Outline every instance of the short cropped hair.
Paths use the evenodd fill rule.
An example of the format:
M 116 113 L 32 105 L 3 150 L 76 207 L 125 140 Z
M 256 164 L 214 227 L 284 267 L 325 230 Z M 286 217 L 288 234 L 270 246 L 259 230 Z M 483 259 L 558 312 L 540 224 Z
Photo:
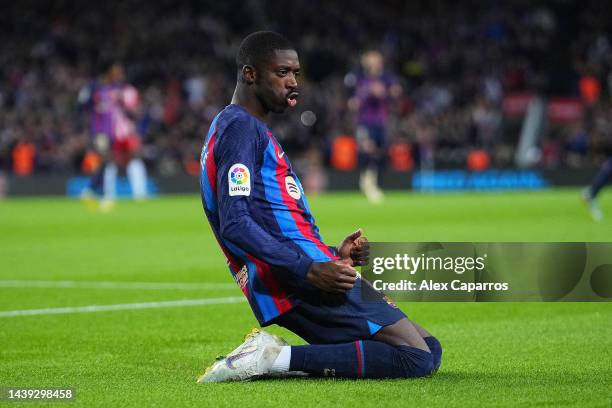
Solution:
M 237 70 L 241 70 L 243 66 L 248 65 L 258 67 L 269 58 L 271 57 L 276 50 L 291 50 L 295 49 L 289 40 L 280 34 L 272 31 L 258 31 L 248 35 L 240 44 L 236 57 Z

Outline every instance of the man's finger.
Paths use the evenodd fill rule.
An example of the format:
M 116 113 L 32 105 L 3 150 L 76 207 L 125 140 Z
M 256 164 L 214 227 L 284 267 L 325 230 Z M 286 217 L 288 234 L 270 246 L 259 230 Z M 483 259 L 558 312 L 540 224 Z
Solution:
M 348 290 L 346 289 L 334 289 L 330 291 L 332 292 L 330 293 L 342 294 L 346 294 Z
M 353 277 L 357 276 L 357 271 L 351 267 L 345 267 L 340 270 L 340 271 L 342 274 Z
M 345 240 L 351 241 L 355 241 L 356 240 L 361 236 L 363 232 L 361 228 L 358 229 L 358 230 L 350 234 Z
M 367 238 L 364 236 L 360 236 L 359 238 L 355 240 L 355 244 L 361 247 L 364 247 L 369 246 L 369 242 Z
M 352 251 L 350 255 L 352 259 L 368 258 L 369 256 L 369 251 Z
M 352 263 L 352 258 L 345 258 L 347 259 L 343 259 L 336 261 L 343 265 L 350 266 L 348 267 L 353 266 Z
M 353 284 L 356 282 L 357 278 L 356 276 L 341 275 L 339 275 L 336 281 L 338 282 L 349 283 Z
M 354 284 L 348 283 L 338 283 L 336 286 L 337 289 L 342 289 L 340 290 L 346 291 L 351 290 L 354 286 Z

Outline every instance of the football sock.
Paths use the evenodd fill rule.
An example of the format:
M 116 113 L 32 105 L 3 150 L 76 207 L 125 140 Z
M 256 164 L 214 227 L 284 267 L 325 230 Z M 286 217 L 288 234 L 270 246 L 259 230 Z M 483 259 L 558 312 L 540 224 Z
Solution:
M 283 346 L 279 354 L 271 367 L 271 371 L 275 373 L 281 372 L 285 372 L 289 371 L 291 356 L 291 346 Z
M 408 346 L 393 346 L 386 343 L 370 340 L 363 340 L 350 343 L 321 345 L 291 346 L 291 356 L 290 371 L 302 371 L 315 376 L 326 376 L 348 378 L 397 378 L 420 377 L 431 374 L 434 368 L 432 354 L 423 350 Z
M 601 189 L 605 186 L 612 176 L 612 157 L 606 161 L 597 175 L 590 188 L 589 189 L 590 194 L 592 198 L 596 197 Z
M 118 170 L 116 165 L 113 163 L 108 163 L 105 167 L 103 176 L 104 180 L 103 185 L 104 183 L 104 199 L 110 201 L 114 200 L 116 195 L 116 183 Z
M 146 168 L 142 159 L 138 158 L 134 158 L 129 162 L 126 170 L 131 187 L 133 196 L 136 199 L 140 199 L 145 198 L 146 194 L 146 187 L 147 179 Z
M 441 364 L 442 348 L 440 343 L 435 337 L 431 336 L 432 337 L 424 337 L 423 339 L 428 346 L 431 352 L 433 359 L 434 370 L 438 370 Z

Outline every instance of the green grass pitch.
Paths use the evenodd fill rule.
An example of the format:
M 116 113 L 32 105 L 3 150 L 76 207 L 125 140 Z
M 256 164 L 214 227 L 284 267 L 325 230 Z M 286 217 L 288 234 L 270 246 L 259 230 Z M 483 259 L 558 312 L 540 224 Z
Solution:
M 72 313 L 0 317 L 0 386 L 34 387 L 67 386 L 76 389 L 76 406 L 160 406 L 245 407 L 428 406 L 610 406 L 612 402 L 612 303 L 400 303 L 401 308 L 440 339 L 445 351 L 441 370 L 434 378 L 410 380 L 358 381 L 323 379 L 277 380 L 197 386 L 195 379 L 216 356 L 233 349 L 256 322 L 246 302 L 175 307 Z M 114 305 L 242 296 L 234 286 L 202 211 L 198 196 L 156 198 L 145 203 L 121 202 L 111 214 L 89 213 L 79 201 L 64 199 L 11 199 L 0 203 L 0 314 L 17 310 L 67 308 L 94 305 Z M 601 206 L 610 217 L 600 224 L 591 221 L 576 189 L 523 193 L 422 194 L 390 193 L 382 206 L 372 207 L 358 194 L 333 194 L 311 197 L 311 206 L 327 243 L 337 243 L 347 234 L 362 226 L 371 241 L 608 241 L 612 240 L 612 194 L 604 192 Z M 158 282 L 189 283 L 181 286 L 131 286 L 124 282 Z M 301 340 L 279 328 L 270 329 L 295 344 Z M 75 287 L 54 287 L 57 281 L 82 282 Z M 210 288 L 201 282 L 226 284 Z

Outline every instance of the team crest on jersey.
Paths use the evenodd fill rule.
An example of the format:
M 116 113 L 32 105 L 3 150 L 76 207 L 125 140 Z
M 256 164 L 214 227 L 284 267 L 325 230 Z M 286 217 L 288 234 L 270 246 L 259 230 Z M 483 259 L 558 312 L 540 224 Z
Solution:
M 239 272 L 236 273 L 235 278 L 236 282 L 242 290 L 246 287 L 248 280 L 248 269 L 246 265 L 244 265 Z
M 228 172 L 229 196 L 249 196 L 251 191 L 250 173 L 248 168 L 243 164 L 237 163 L 232 165 Z
M 291 197 L 297 200 L 301 199 L 301 191 L 295 180 L 292 176 L 287 176 L 285 179 L 285 186 L 288 193 Z

